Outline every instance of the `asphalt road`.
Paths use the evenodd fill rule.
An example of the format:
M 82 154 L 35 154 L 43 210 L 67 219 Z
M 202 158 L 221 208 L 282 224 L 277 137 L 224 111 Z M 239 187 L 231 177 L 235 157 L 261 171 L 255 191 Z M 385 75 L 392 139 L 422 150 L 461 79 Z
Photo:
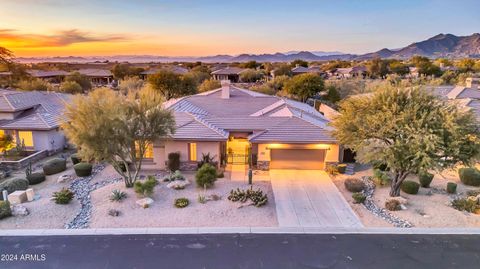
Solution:
M 295 269 L 308 268 L 366 268 L 371 269 L 380 268 L 384 269 L 403 268 L 413 269 L 422 268 L 463 268 L 480 268 L 480 235 L 421 235 L 375 234 L 371 235 L 363 234 L 247 234 L 210 234 L 206 235 L 116 235 L 0 237 L 0 269 L 17 268 L 65 268 L 69 269 L 78 268 L 94 269 L 101 268 L 166 268 L 170 269 L 183 268 L 193 269 L 198 268 L 213 268 L 218 269 L 237 268 L 245 269 L 272 268 L 276 269 L 287 268 Z

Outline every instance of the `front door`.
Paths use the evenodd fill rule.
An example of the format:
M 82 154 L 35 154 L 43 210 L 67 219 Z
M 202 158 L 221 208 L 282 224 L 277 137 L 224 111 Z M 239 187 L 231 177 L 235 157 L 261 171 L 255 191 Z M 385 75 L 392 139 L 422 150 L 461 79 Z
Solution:
M 248 164 L 249 156 L 248 158 L 249 152 L 250 144 L 248 140 L 245 138 L 237 138 L 231 137 L 227 142 L 227 163 L 230 164 Z

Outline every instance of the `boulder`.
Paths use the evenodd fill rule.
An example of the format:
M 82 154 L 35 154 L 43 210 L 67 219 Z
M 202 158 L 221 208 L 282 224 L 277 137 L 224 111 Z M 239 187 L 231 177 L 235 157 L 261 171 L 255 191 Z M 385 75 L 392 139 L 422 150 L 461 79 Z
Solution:
M 169 188 L 178 189 L 182 189 L 191 184 L 190 181 L 186 180 L 175 180 L 167 184 L 168 189 Z
M 35 199 L 35 194 L 33 189 L 31 188 L 30 188 L 26 190 L 27 201 L 31 202 L 32 201 Z
M 72 176 L 70 175 L 62 175 L 58 177 L 57 182 L 58 183 L 63 183 L 68 181 L 72 179 Z
M 11 207 L 12 211 L 12 215 L 15 216 L 25 216 L 29 215 L 29 212 L 27 208 L 21 205 L 14 205 Z
M 8 195 L 8 200 L 12 205 L 19 204 L 23 203 L 27 201 L 27 198 L 26 191 L 16 191 Z
M 148 208 L 154 201 L 153 199 L 146 197 L 148 198 L 144 198 L 136 201 L 136 204 L 143 208 Z

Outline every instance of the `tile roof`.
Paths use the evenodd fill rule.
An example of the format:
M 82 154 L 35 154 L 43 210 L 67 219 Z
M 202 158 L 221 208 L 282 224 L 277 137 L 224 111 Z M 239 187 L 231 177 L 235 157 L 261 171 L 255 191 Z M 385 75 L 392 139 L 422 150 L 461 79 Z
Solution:
M 235 67 L 225 67 L 227 68 L 220 69 L 212 72 L 211 74 L 214 75 L 237 75 L 241 73 L 246 70 L 246 69 Z
M 86 76 L 93 77 L 113 77 L 113 73 L 112 75 L 111 71 L 102 69 L 79 69 L 81 70 L 74 71 Z
M 27 71 L 31 76 L 39 78 L 51 77 L 64 76 L 68 75 L 68 72 L 61 70 L 51 70 L 47 71 L 39 70 L 29 70 Z
M 167 67 L 158 68 L 154 68 L 146 70 L 140 73 L 140 74 L 145 75 L 151 75 L 156 73 L 162 70 L 170 71 L 176 74 L 178 74 L 180 75 L 188 73 L 189 71 L 188 69 L 180 66 L 165 66 Z

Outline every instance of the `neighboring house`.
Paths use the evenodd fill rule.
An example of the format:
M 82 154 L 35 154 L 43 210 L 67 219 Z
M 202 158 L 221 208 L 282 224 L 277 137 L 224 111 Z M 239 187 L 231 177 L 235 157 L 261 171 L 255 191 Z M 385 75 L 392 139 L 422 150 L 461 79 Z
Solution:
M 51 83 L 61 83 L 68 74 L 68 72 L 60 70 L 51 70 L 47 71 L 39 70 L 27 70 L 27 71 L 31 76 L 36 78 L 45 80 Z
M 318 74 L 323 75 L 323 73 L 319 66 L 316 66 L 304 67 L 297 64 L 296 67 L 292 68 L 291 73 L 292 71 L 292 75 L 296 75 L 310 73 Z
M 246 69 L 235 67 L 225 67 L 227 68 L 220 69 L 212 72 L 211 74 L 214 80 L 220 80 L 220 81 L 224 80 L 228 80 L 234 83 L 236 83 L 240 81 L 240 74 L 246 70 Z
M 179 75 L 183 75 L 189 72 L 190 71 L 186 68 L 179 66 L 165 66 L 167 67 L 158 68 L 154 68 L 146 70 L 140 73 L 140 78 L 144 80 L 148 78 L 149 75 L 152 75 L 158 73 L 158 72 L 163 70 L 170 71 L 174 73 Z
M 95 86 L 104 86 L 109 85 L 114 81 L 113 76 L 113 75 L 110 70 L 100 69 L 79 69 L 81 70 L 74 71 L 86 76 L 90 79 L 91 83 Z
M 146 156 L 148 160 L 144 167 L 148 169 L 163 169 L 169 153 L 174 152 L 180 152 L 181 165 L 182 169 L 194 169 L 204 154 L 210 154 L 217 162 L 233 164 L 248 164 L 250 161 L 260 169 L 323 169 L 328 162 L 340 162 L 340 148 L 336 140 L 330 134 L 331 128 L 327 126 L 328 121 L 324 116 L 309 105 L 288 99 L 263 94 L 232 86 L 230 82 L 222 81 L 222 88 L 211 91 L 168 101 L 163 105 L 174 113 L 176 124 L 176 131 L 174 135 L 167 139 L 156 141 L 150 146 Z
M 356 67 L 342 68 L 338 68 L 330 72 L 330 76 L 338 78 L 354 78 L 356 77 L 365 78 L 367 74 L 367 70 L 365 66 L 354 66 Z
M 17 144 L 23 144 L 27 150 L 32 150 L 36 151 L 47 150 L 51 152 L 60 150 L 65 147 L 66 141 L 63 132 L 59 129 L 62 118 L 65 105 L 70 100 L 70 95 L 53 92 L 27 92 L 4 90 L 0 90 L 0 133 L 11 135 Z

